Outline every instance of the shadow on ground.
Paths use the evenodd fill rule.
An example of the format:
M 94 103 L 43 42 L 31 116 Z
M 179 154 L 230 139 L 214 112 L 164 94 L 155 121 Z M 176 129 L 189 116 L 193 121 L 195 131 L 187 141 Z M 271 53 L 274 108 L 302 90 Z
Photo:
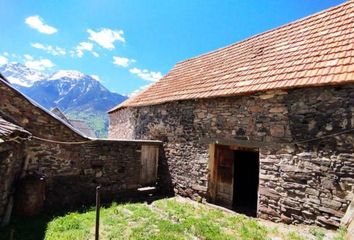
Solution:
M 58 217 L 63 216 L 71 212 L 85 212 L 96 207 L 93 205 L 86 206 L 82 206 L 63 210 L 47 211 L 36 217 L 30 218 L 15 216 L 12 217 L 9 225 L 0 229 L 0 240 L 39 240 L 44 239 L 48 223 L 50 223 L 54 218 Z M 149 204 L 157 200 L 168 197 L 172 195 L 160 194 L 146 193 L 128 197 L 117 199 L 113 201 L 119 204 L 128 203 L 141 203 L 145 202 Z M 101 207 L 109 206 L 113 203 L 111 202 L 103 202 Z

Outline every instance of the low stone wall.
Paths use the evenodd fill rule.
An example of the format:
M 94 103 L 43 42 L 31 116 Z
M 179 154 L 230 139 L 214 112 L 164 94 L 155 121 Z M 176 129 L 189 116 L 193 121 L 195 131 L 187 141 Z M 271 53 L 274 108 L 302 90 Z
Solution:
M 354 128 L 354 84 L 335 87 L 325 87 L 266 92 L 245 96 L 189 101 L 174 102 L 152 106 L 129 108 L 110 113 L 110 137 L 122 138 L 126 136 L 142 139 L 158 139 L 163 141 L 164 150 L 169 176 L 176 193 L 193 198 L 206 197 L 208 173 L 209 145 L 217 142 L 227 144 L 242 144 L 248 147 L 258 148 L 260 153 L 260 175 L 258 215 L 263 218 L 290 223 L 299 223 L 316 224 L 329 227 L 338 226 L 341 217 L 348 206 L 350 194 L 354 189 L 354 157 L 353 150 L 354 138 L 352 132 L 307 142 L 300 141 L 321 137 Z M 117 120 L 122 112 L 124 121 Z M 127 124 L 135 128 L 125 128 Z
M 45 204 L 47 209 L 60 208 L 66 209 L 85 204 L 94 204 L 95 192 L 96 185 L 102 185 L 102 201 L 111 201 L 120 197 L 119 194 L 124 194 L 127 192 L 136 190 L 139 186 L 141 163 L 141 147 L 144 145 L 160 145 L 159 141 L 130 141 L 108 140 L 99 140 L 89 141 L 85 143 L 71 145 L 42 142 L 37 140 L 30 142 L 26 151 L 27 159 L 27 165 L 26 170 L 27 174 L 37 173 L 44 176 L 46 180 L 46 199 Z

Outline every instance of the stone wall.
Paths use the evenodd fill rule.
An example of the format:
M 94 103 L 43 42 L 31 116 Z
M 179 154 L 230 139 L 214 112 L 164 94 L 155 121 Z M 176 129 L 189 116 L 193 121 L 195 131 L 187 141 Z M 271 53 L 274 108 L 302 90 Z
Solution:
M 246 146 L 260 148 L 260 175 L 258 216 L 275 221 L 314 224 L 325 226 L 337 226 L 348 205 L 354 182 L 354 161 L 353 146 L 354 140 L 352 131 L 331 137 L 321 137 L 354 128 L 354 85 L 333 87 L 324 87 L 283 91 L 276 91 L 236 97 L 174 102 L 157 105 L 124 109 L 122 112 L 124 120 L 122 125 L 118 120 L 121 110 L 110 114 L 110 137 L 122 138 L 126 136 L 142 139 L 162 139 L 172 186 L 177 194 L 194 198 L 205 197 L 208 185 L 208 153 L 209 145 L 217 142 L 227 144 L 241 144 Z M 314 138 L 321 138 L 314 141 L 300 142 Z M 126 129 L 128 119 L 128 125 L 136 127 Z
M 24 159 L 24 152 L 23 150 L 25 147 L 24 143 L 18 142 L 6 142 L 4 143 L 0 143 L 0 174 L 1 178 L 0 183 L 0 226 L 2 225 L 2 221 L 6 211 L 8 204 L 13 204 L 10 200 L 12 197 L 15 189 L 14 187 L 17 183 L 21 176 Z
M 3 116 L 20 126 L 30 132 L 35 136 L 62 141 L 81 141 L 87 139 L 77 133 L 69 126 L 51 115 L 46 110 L 28 99 L 7 84 L 0 80 L 0 110 Z
M 119 117 L 112 117 L 110 118 L 109 129 L 109 133 L 113 136 L 119 136 L 119 138 L 126 139 L 133 139 L 134 137 L 133 138 L 134 125 L 132 124 L 134 116 L 130 113 L 133 113 L 127 109 L 123 109 L 119 111 L 119 113 Z M 124 128 L 115 128 L 115 126 L 125 126 Z M 113 112 L 112 115 L 113 116 L 117 114 L 118 114 L 117 112 Z M 118 131 L 120 132 L 116 132 L 116 129 Z
M 158 145 L 161 143 L 154 141 L 126 141 L 104 140 L 96 140 L 80 144 L 70 145 L 49 143 L 38 141 L 31 141 L 26 151 L 27 159 L 26 170 L 28 174 L 34 173 L 45 176 L 46 182 L 46 207 L 52 209 L 55 207 L 68 209 L 77 206 L 94 203 L 95 195 L 95 189 L 97 185 L 102 185 L 102 201 L 109 201 L 121 198 L 120 194 L 125 194 L 130 191 L 135 191 L 139 186 L 141 155 L 141 149 L 142 145 Z
M 110 201 L 118 198 L 124 194 L 136 190 L 139 186 L 141 155 L 141 149 L 143 145 L 160 145 L 160 141 L 98 140 L 92 140 L 84 137 L 62 121 L 25 97 L 6 83 L 0 80 L 0 114 L 32 134 L 32 139 L 26 142 L 26 147 L 22 147 L 23 157 L 23 176 L 30 175 L 39 175 L 44 176 L 46 183 L 46 196 L 45 205 L 47 209 L 69 208 L 93 203 L 95 196 L 95 189 L 97 185 L 102 185 L 102 201 Z M 1 164 L 0 173 L 5 172 L 11 177 L 17 176 L 10 166 L 19 164 L 14 158 L 7 158 L 8 164 Z M 5 180 L 4 175 L 0 174 L 0 187 L 2 187 Z M 6 196 L 0 188 L 0 198 L 6 202 Z M 70 142 L 65 144 L 59 142 Z

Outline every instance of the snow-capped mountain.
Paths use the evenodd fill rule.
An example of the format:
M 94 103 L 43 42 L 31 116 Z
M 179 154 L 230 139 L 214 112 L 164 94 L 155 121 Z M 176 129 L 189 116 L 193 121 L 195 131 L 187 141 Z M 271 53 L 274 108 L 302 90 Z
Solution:
M 31 69 L 22 64 L 18 63 L 11 63 L 0 66 L 0 71 L 12 84 L 21 85 L 19 86 L 29 87 L 33 85 L 36 82 L 47 78 L 48 76 L 45 74 Z
M 50 76 L 47 80 L 56 80 L 60 79 L 75 80 L 79 80 L 83 78 L 88 75 L 86 75 L 78 71 L 72 70 L 59 70 Z
M 33 71 L 21 64 L 7 64 L 0 67 L 0 71 L 13 85 L 17 89 L 49 110 L 55 107 L 57 107 L 70 117 L 74 119 L 81 119 L 86 121 L 95 131 L 97 136 L 101 137 L 107 135 L 108 121 L 107 111 L 111 108 L 125 100 L 126 97 L 116 93 L 111 92 L 98 81 L 92 77 L 78 71 L 68 70 L 61 70 L 48 75 Z M 27 76 L 37 76 L 38 78 L 33 77 L 34 81 L 29 81 Z
M 68 74 L 64 74 L 63 70 L 52 75 L 46 80 L 37 81 L 30 87 L 16 87 L 22 92 L 49 109 L 54 107 L 58 107 L 63 111 L 76 109 L 80 110 L 89 108 L 95 111 L 107 111 L 109 108 L 126 99 L 125 97 L 116 93 L 112 93 L 99 82 L 90 76 L 80 73 L 82 75 L 71 75 L 72 71 L 68 71 Z

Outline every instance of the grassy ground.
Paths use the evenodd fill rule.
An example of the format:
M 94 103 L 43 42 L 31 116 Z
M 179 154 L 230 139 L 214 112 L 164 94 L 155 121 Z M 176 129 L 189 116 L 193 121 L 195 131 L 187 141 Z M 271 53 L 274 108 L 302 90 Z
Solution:
M 154 240 L 161 239 L 218 239 L 222 240 L 235 239 L 253 240 L 274 239 L 294 240 L 311 239 L 317 240 L 326 239 L 326 231 L 319 228 L 311 228 L 307 231 L 283 231 L 283 229 L 278 227 L 269 227 L 254 219 L 248 218 L 242 215 L 238 215 L 230 213 L 201 204 L 199 204 L 177 198 L 165 199 L 156 201 L 150 205 L 141 203 L 114 205 L 101 210 L 101 224 L 100 239 L 150 239 Z M 29 229 L 22 229 L 22 236 L 19 228 L 15 234 L 15 239 L 35 239 L 58 240 L 78 240 L 93 239 L 94 234 L 95 212 L 93 209 L 84 213 L 70 213 L 64 216 L 55 218 L 49 221 L 42 236 L 38 235 L 32 238 Z M 339 240 L 343 238 L 344 231 L 338 231 L 332 239 Z M 0 239 L 8 239 L 5 235 L 9 233 L 9 227 L 6 232 L 0 233 Z M 33 235 L 37 231 L 33 229 Z

